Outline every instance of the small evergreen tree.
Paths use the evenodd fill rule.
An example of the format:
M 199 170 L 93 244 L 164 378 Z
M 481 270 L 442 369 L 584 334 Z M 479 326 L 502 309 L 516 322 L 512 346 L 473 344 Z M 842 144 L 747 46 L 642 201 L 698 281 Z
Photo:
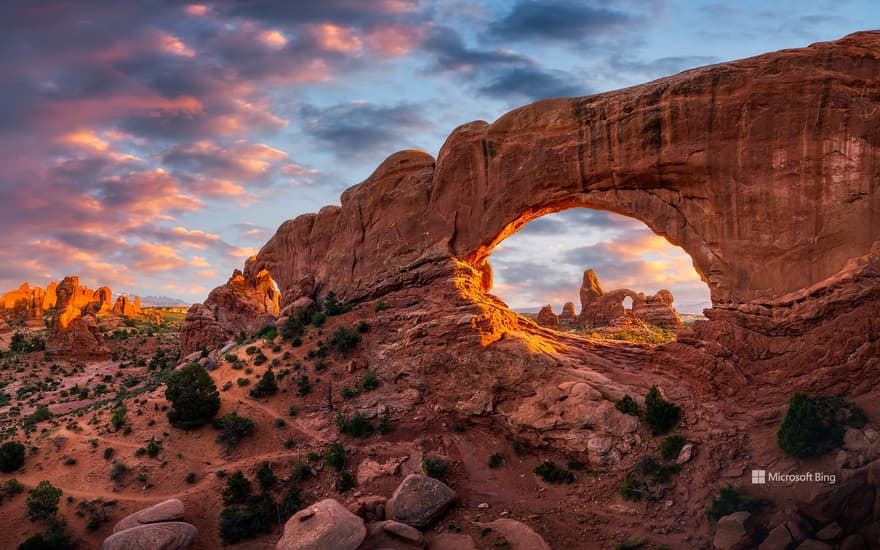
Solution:
M 270 367 L 260 379 L 258 383 L 251 389 L 250 393 L 251 397 L 259 398 L 276 394 L 278 390 L 277 381 L 272 369 Z
M 222 491 L 223 501 L 225 505 L 240 504 L 246 502 L 251 495 L 251 482 L 246 478 L 241 470 L 236 470 L 228 479 Z
M 7 472 L 11 472 L 17 470 L 24 464 L 25 458 L 25 446 L 19 442 L 9 441 L 0 445 L 0 471 Z
M 54 487 L 49 481 L 43 480 L 31 491 L 26 502 L 28 518 L 32 520 L 45 519 L 55 516 L 57 512 L 60 498 L 63 493 L 61 489 Z
M 654 435 L 661 435 L 668 432 L 677 425 L 681 418 L 681 409 L 676 405 L 662 398 L 658 389 L 656 386 L 652 386 L 649 391 L 645 399 L 645 412 L 644 419 L 646 423 L 651 429 Z
M 220 408 L 220 398 L 216 385 L 206 370 L 199 363 L 192 363 L 171 374 L 166 381 L 166 398 L 172 403 L 172 407 L 168 414 L 169 423 L 179 428 L 186 429 L 197 428 L 211 421 Z

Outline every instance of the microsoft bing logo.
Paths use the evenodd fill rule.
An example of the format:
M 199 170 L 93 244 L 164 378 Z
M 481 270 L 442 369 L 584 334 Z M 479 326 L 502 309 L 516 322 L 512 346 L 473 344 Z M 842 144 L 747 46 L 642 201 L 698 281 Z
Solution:
M 753 484 L 766 484 L 766 470 L 751 470 L 751 479 Z

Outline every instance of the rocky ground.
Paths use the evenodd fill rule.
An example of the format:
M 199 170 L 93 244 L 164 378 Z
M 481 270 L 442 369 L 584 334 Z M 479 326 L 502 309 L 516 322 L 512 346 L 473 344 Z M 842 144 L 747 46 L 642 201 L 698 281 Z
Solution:
M 802 464 L 786 457 L 774 442 L 783 409 L 745 411 L 729 404 L 698 402 L 695 391 L 647 365 L 657 345 L 550 331 L 522 319 L 523 340 L 503 339 L 486 351 L 477 343 L 480 366 L 454 346 L 438 347 L 434 339 L 464 337 L 403 291 L 381 302 L 367 301 L 306 330 L 298 342 L 270 334 L 250 338 L 208 358 L 199 353 L 188 359 L 205 363 L 222 394 L 220 415 L 233 411 L 254 421 L 255 431 L 233 447 L 218 443 L 212 426 L 186 431 L 168 425 L 162 380 L 178 361 L 162 364 L 162 357 L 172 357 L 177 343 L 174 331 L 106 339 L 116 358 L 79 364 L 48 360 L 39 352 L 6 359 L 9 403 L 4 409 L 5 438 L 28 444 L 24 468 L 7 474 L 30 488 L 47 479 L 64 491 L 59 512 L 83 547 L 95 547 L 112 533 L 115 522 L 149 505 L 176 498 L 185 506 L 184 521 L 198 528 L 195 549 L 220 546 L 221 490 L 230 474 L 240 469 L 257 488 L 256 473 L 267 462 L 278 479 L 267 491 L 279 500 L 291 484 L 297 485 L 303 506 L 331 497 L 370 522 L 382 519 L 381 507 L 408 474 L 424 474 L 424 460 L 447 465 L 442 478 L 455 493 L 455 505 L 423 531 L 428 537 L 469 535 L 477 548 L 503 548 L 502 529 L 487 530 L 485 523 L 510 518 L 528 526 L 554 548 L 611 548 L 627 540 L 642 540 L 644 548 L 710 547 L 719 525 L 704 516 L 711 498 L 723 484 L 742 485 L 768 502 L 752 520 L 765 529 L 817 486 L 750 486 L 750 469 L 761 466 L 789 472 L 807 468 L 844 474 L 876 457 L 880 441 L 872 423 L 848 440 L 851 450 Z M 662 437 L 654 437 L 640 421 L 613 408 L 613 398 L 631 393 L 639 404 L 652 383 L 686 411 L 677 432 L 691 444 L 679 470 L 637 502 L 625 501 L 618 491 L 627 476 L 637 475 L 644 457 L 658 458 Z M 17 543 L 46 526 L 24 520 L 27 490 L 0 505 L 0 536 Z M 327 464 L 324 454 L 334 441 L 345 448 L 345 471 L 353 477 L 354 487 L 342 490 L 336 485 L 342 474 Z M 574 476 L 571 483 L 547 483 L 534 472 L 548 459 Z M 281 536 L 284 517 L 267 533 L 229 547 L 273 548 Z M 362 438 L 340 433 L 337 414 L 350 421 L 357 412 L 373 430 Z M 278 380 L 278 393 L 257 399 L 248 395 L 269 368 Z M 360 336 L 352 349 L 335 349 L 332 336 L 342 326 Z M 21 420 L 46 403 L 53 416 L 25 431 Z M 871 419 L 880 413 L 873 398 L 857 399 Z M 127 409 L 124 421 L 114 428 L 111 417 L 121 401 Z M 48 376 L 54 380 L 34 393 L 20 391 Z M 88 398 L 70 397 L 73 385 L 91 389 Z M 449 314 L 461 319 L 469 315 L 466 308 Z M 424 350 L 416 355 L 399 353 L 402 348 Z M 99 383 L 111 391 L 94 396 Z M 111 477 L 116 462 L 126 467 Z M 305 468 L 307 479 L 293 480 Z M 146 452 L 153 439 L 159 450 Z

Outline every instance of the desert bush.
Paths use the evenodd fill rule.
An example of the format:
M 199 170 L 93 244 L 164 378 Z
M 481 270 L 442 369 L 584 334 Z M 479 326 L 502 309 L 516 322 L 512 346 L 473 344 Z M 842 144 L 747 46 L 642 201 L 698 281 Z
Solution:
M 360 340 L 360 334 L 356 331 L 350 328 L 344 326 L 340 326 L 330 335 L 329 342 L 332 347 L 340 354 L 345 355 L 357 346 Z
M 17 470 L 24 464 L 25 458 L 25 446 L 19 442 L 9 441 L 0 445 L 0 471 L 7 472 L 11 472 Z
M 639 412 L 637 402 L 629 395 L 625 395 L 614 403 L 617 409 L 625 414 L 628 414 L 634 416 L 638 416 Z
M 324 313 L 328 316 L 333 316 L 338 315 L 346 311 L 346 309 L 337 299 L 334 292 L 330 291 L 326 295 L 323 306 Z
M 677 434 L 665 437 L 660 446 L 660 451 L 661 457 L 665 460 L 673 460 L 677 458 L 686 441 L 685 437 Z
M 216 439 L 218 443 L 224 444 L 228 447 L 232 447 L 239 443 L 243 438 L 252 433 L 255 427 L 254 423 L 251 419 L 241 416 L 234 412 L 226 413 L 223 417 L 214 420 L 214 428 L 220 431 Z
M 115 481 L 118 481 L 128 470 L 127 465 L 119 461 L 115 461 L 111 466 L 110 474 L 110 478 Z
M 534 468 L 534 473 L 540 477 L 545 482 L 556 484 L 569 484 L 574 482 L 574 474 L 568 470 L 557 466 L 554 461 L 546 460 L 541 464 Z
M 151 437 L 146 447 L 146 453 L 149 457 L 153 458 L 157 457 L 161 449 L 161 442 L 157 441 L 155 438 Z
M 350 419 L 341 413 L 337 413 L 336 418 L 336 425 L 340 433 L 352 436 L 352 437 L 361 438 L 367 437 L 373 434 L 375 429 L 373 425 L 358 412 L 355 412 Z
M 297 393 L 300 397 L 304 396 L 310 393 L 312 388 L 308 375 L 301 375 L 297 383 L 298 388 Z
M 376 313 L 378 313 L 388 308 L 385 302 L 380 300 L 381 301 L 377 302 L 374 309 Z
M 48 522 L 48 528 L 45 532 L 32 535 L 18 546 L 18 550 L 74 550 L 77 546 L 72 535 L 69 531 L 65 522 L 52 518 Z
M 31 490 L 26 502 L 28 518 L 33 521 L 39 519 L 47 519 L 56 515 L 61 495 L 64 494 L 62 490 L 54 486 L 47 479 L 39 482 L 37 486 Z
M 488 464 L 490 468 L 495 469 L 500 468 L 503 464 L 504 461 L 502 453 L 496 452 L 490 455 L 489 459 Z
M 112 411 L 110 422 L 114 430 L 118 430 L 125 424 L 126 420 L 127 409 L 124 404 L 120 402 Z
M 324 455 L 324 459 L 328 465 L 340 472 L 344 466 L 346 461 L 345 450 L 342 444 L 338 442 L 333 442 L 326 448 Z
M 749 495 L 741 488 L 737 488 L 730 485 L 727 485 L 720 488 L 717 496 L 712 499 L 706 511 L 706 514 L 710 520 L 716 521 L 722 517 L 740 511 L 756 512 L 762 505 L 761 501 L 757 496 Z
M 225 485 L 221 492 L 224 505 L 238 504 L 245 503 L 252 494 L 250 481 L 246 478 L 241 470 L 236 470 L 233 474 L 228 477 Z
M 257 480 L 260 485 L 261 490 L 267 491 L 274 487 L 277 482 L 277 478 L 272 470 L 271 463 L 264 461 L 256 473 Z
M 445 478 L 448 471 L 448 465 L 443 459 L 427 457 L 422 462 L 422 468 L 425 475 L 441 480 Z
M 378 387 L 379 382 L 376 370 L 369 370 L 361 377 L 361 384 L 365 392 L 366 391 L 370 391 Z
M 299 493 L 299 489 L 295 483 L 290 483 L 282 495 L 279 503 L 278 504 L 278 511 L 281 518 L 287 518 L 301 509 L 303 505 L 303 501 Z
M 625 501 L 637 501 L 641 499 L 642 493 L 642 483 L 637 478 L 631 477 L 627 477 L 618 489 L 618 493 Z
M 659 391 L 656 386 L 652 386 L 649 391 L 645 399 L 645 410 L 644 419 L 654 435 L 661 435 L 668 432 L 677 425 L 681 418 L 681 409 L 676 405 L 662 398 Z
M 253 538 L 259 534 L 270 532 L 277 516 L 276 506 L 270 495 L 263 494 L 251 496 L 246 505 L 232 508 L 225 508 L 220 514 L 220 534 L 225 543 L 234 543 Z
M 172 404 L 172 408 L 167 414 L 168 420 L 173 426 L 184 429 L 190 429 L 199 427 L 209 422 L 219 412 L 220 402 L 219 393 L 213 380 L 205 369 L 197 363 L 190 364 L 172 373 L 166 380 L 166 389 L 165 396 Z
M 249 392 L 251 397 L 257 398 L 270 396 L 276 394 L 278 391 L 278 385 L 273 370 L 269 367 L 255 386 Z
M 335 487 L 336 491 L 340 493 L 344 493 L 351 489 L 355 486 L 355 480 L 353 476 L 348 472 L 341 472 L 338 478 L 335 483 Z
M 792 397 L 785 417 L 777 433 L 777 441 L 780 448 L 792 456 L 803 458 L 819 456 L 842 445 L 846 426 L 862 427 L 867 420 L 861 409 L 837 397 L 812 397 L 796 392 Z

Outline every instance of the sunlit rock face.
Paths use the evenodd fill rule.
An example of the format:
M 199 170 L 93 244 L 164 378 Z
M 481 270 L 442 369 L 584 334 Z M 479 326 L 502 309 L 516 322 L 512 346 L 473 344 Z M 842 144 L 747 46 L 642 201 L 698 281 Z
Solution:
M 711 368 L 756 374 L 784 365 L 811 365 L 810 380 L 846 363 L 853 372 L 877 364 L 879 283 L 877 278 L 880 200 L 880 32 L 863 32 L 830 42 L 697 69 L 636 87 L 593 96 L 542 101 L 514 110 L 493 123 L 474 122 L 455 128 L 435 159 L 421 151 L 403 151 L 390 156 L 368 179 L 342 193 L 341 204 L 285 222 L 258 254 L 247 262 L 236 293 L 229 284 L 214 291 L 204 304 L 221 328 L 206 345 L 215 346 L 247 325 L 246 314 L 272 315 L 258 292 L 260 273 L 271 273 L 281 292 L 281 308 L 302 295 L 301 281 L 313 281 L 311 297 L 319 299 L 332 290 L 343 300 L 373 299 L 406 290 L 428 297 L 442 296 L 441 288 L 456 284 L 465 300 L 477 305 L 484 315 L 456 330 L 478 331 L 484 345 L 524 329 L 485 296 L 492 283 L 487 258 L 495 245 L 537 216 L 574 207 L 602 208 L 635 218 L 686 251 L 710 289 L 714 308 L 676 353 L 718 358 Z M 475 284 L 459 285 L 456 281 L 464 265 L 474 273 Z M 816 356 L 809 343 L 819 343 L 836 351 Z M 183 343 L 199 339 L 184 326 Z M 434 297 L 424 302 L 438 309 L 445 306 Z
M 107 351 L 97 323 L 96 314 L 101 308 L 104 297 L 109 302 L 109 289 L 106 297 L 99 292 L 95 292 L 79 285 L 78 276 L 67 277 L 58 284 L 56 290 L 57 299 L 50 331 L 46 343 L 46 352 L 56 355 L 87 357 L 105 355 Z

